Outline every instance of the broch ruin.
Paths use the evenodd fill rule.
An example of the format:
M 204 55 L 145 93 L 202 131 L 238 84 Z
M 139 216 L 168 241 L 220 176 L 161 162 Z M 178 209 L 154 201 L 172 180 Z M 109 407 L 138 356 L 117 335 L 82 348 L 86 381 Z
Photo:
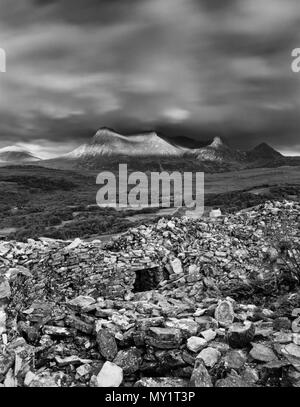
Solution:
M 64 387 L 85 386 L 104 387 L 132 386 L 213 387 L 300 386 L 300 331 L 299 252 L 300 236 L 299 232 L 300 204 L 292 201 L 266 203 L 238 214 L 204 219 L 175 218 L 158 220 L 155 224 L 141 226 L 130 230 L 108 243 L 75 241 L 69 242 L 42 239 L 38 241 L 0 243 L 0 387 Z

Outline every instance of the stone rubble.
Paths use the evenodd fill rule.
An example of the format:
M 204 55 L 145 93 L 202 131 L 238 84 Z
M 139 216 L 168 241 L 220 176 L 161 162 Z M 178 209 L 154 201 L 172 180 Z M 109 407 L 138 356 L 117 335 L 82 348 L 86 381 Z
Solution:
M 300 386 L 300 294 L 295 283 L 292 291 L 286 283 L 278 284 L 280 274 L 284 268 L 277 248 L 275 252 L 267 230 L 282 230 L 288 225 L 290 239 L 299 244 L 300 203 L 284 201 L 267 203 L 234 215 L 205 219 L 174 218 L 170 220 L 161 219 L 155 224 L 132 229 L 105 245 L 98 241 L 86 243 L 77 239 L 73 243 L 43 239 L 26 243 L 12 242 L 0 242 L 0 387 L 106 387 L 132 386 L 141 387 L 186 386 L 217 387 Z

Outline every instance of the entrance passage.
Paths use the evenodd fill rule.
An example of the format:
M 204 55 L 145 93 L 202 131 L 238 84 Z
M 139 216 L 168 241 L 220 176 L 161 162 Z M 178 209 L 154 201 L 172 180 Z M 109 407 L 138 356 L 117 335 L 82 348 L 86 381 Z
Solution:
M 168 279 L 168 274 L 167 272 L 156 267 L 157 268 L 145 269 L 138 270 L 134 273 L 136 273 L 136 278 L 135 280 L 133 292 L 140 292 L 149 291 L 157 288 L 159 283 L 164 280 Z

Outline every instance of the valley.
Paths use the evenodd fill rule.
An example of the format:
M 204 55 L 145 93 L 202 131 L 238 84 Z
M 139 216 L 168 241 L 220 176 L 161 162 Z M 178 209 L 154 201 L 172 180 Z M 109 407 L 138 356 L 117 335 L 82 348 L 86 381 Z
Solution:
M 208 216 L 211 209 L 220 208 L 223 213 L 231 213 L 260 204 L 269 199 L 299 199 L 300 173 L 300 157 L 286 157 L 264 142 L 247 151 L 241 151 L 226 144 L 219 136 L 204 145 L 184 139 L 169 139 L 152 131 L 129 135 L 124 135 L 103 126 L 95 135 L 71 152 L 52 159 L 43 160 L 18 145 L 10 146 L 0 149 L 0 239 L 25 241 L 29 238 L 37 239 L 43 237 L 58 239 L 73 239 L 79 237 L 83 239 L 102 238 L 106 240 L 113 236 L 144 223 L 153 223 L 160 217 L 182 216 L 187 213 L 185 208 L 176 207 L 174 193 L 171 187 L 171 208 L 164 208 L 163 203 L 169 200 L 168 192 L 160 191 L 158 207 L 133 210 L 116 210 L 112 208 L 99 208 L 96 204 L 96 197 L 100 186 L 96 184 L 97 175 L 104 170 L 114 173 L 119 185 L 119 164 L 127 164 L 128 175 L 134 171 L 143 171 L 150 181 L 152 172 L 201 172 L 205 173 L 205 209 L 204 216 Z M 117 203 L 126 185 L 121 181 L 116 197 Z M 150 198 L 150 182 L 140 191 Z M 188 181 L 192 184 L 183 186 L 194 190 L 194 181 Z M 197 218 L 202 209 L 189 215 Z
M 88 170 L 80 171 L 59 170 L 26 165 L 2 167 L 0 171 L 0 183 L 1 187 L 0 204 L 0 239 L 11 240 L 26 240 L 30 238 L 38 239 L 40 236 L 59 239 L 72 239 L 79 237 L 84 239 L 99 238 L 107 239 L 111 235 L 122 233 L 130 227 L 137 226 L 144 223 L 152 223 L 159 217 L 171 217 L 177 208 L 163 209 L 159 208 L 117 211 L 112 208 L 98 208 L 95 201 L 97 192 L 96 177 L 99 172 Z M 265 168 L 205 174 L 205 217 L 211 208 L 221 208 L 223 213 L 230 213 L 256 205 L 271 199 L 300 199 L 300 167 L 293 167 L 285 166 L 277 168 Z

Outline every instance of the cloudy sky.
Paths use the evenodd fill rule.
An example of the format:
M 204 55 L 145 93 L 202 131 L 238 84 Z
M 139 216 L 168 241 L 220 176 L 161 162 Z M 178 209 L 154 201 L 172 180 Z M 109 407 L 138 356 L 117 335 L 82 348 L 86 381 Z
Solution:
M 300 0 L 24 0 L 20 1 L 0 0 L 0 47 L 7 51 L 7 73 L 0 73 L 0 147 L 15 144 L 26 146 L 44 158 L 68 151 L 92 137 L 98 127 L 107 126 L 124 133 L 153 129 L 171 137 L 182 136 L 205 140 L 216 135 L 223 137 L 232 145 L 247 149 L 264 140 L 285 153 L 300 153 L 300 75 L 291 71 L 291 53 L 294 48 L 300 48 Z

